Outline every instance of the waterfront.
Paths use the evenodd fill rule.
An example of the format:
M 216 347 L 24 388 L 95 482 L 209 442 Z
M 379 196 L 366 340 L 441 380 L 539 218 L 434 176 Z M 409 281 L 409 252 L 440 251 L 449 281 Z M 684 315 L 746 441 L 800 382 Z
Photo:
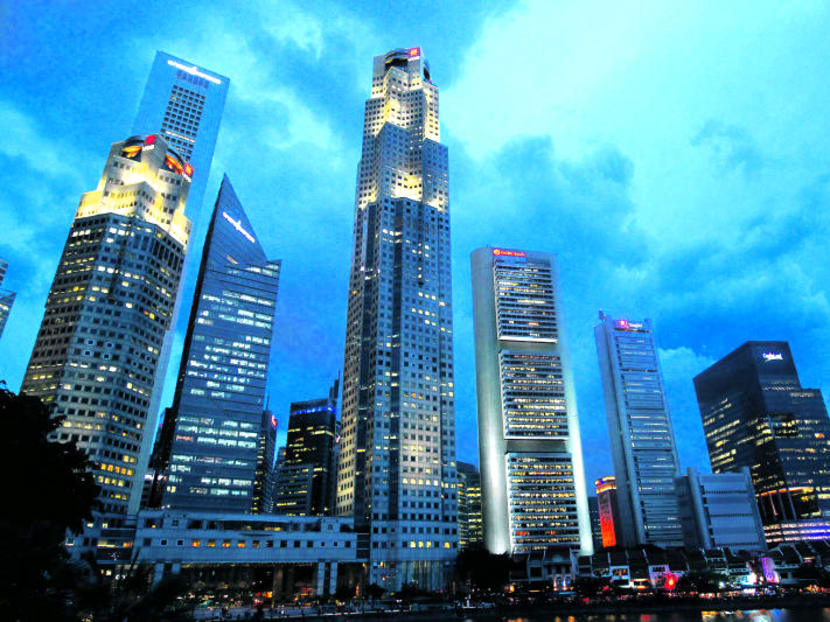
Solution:
M 541 614 L 529 616 L 507 616 L 495 614 L 483 614 L 461 617 L 466 622 L 637 622 L 730 622 L 734 621 L 749 622 L 830 622 L 830 608 L 797 608 L 795 609 L 770 609 L 707 611 L 683 611 L 640 613 L 631 612 L 621 613 L 588 613 L 573 615 L 549 614 Z

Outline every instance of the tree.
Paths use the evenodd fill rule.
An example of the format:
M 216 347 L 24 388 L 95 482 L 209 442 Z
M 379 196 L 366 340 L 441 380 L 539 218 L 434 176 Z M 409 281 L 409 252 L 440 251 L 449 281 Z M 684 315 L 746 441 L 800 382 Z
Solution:
M 468 581 L 476 588 L 487 591 L 501 591 L 509 581 L 511 562 L 510 558 L 507 554 L 495 555 L 482 548 L 463 549 L 456 558 L 456 571 L 462 583 Z
M 605 591 L 610 589 L 610 582 L 608 578 L 588 576 L 584 577 L 577 577 L 573 583 L 573 589 L 580 597 L 593 599 Z
M 371 584 L 366 587 L 366 595 L 369 599 L 373 600 L 381 598 L 386 591 L 386 589 L 374 583 Z
M 728 579 L 722 574 L 712 571 L 690 571 L 682 576 L 679 580 L 677 586 L 677 590 L 681 592 L 710 593 L 719 592 L 721 583 L 726 583 Z
M 51 620 L 74 619 L 71 605 L 73 592 L 78 580 L 78 571 L 69 561 L 63 544 L 68 531 L 79 534 L 85 521 L 91 519 L 98 491 L 91 472 L 92 465 L 74 442 L 60 443 L 48 440 L 49 434 L 60 428 L 64 418 L 51 416 L 50 409 L 37 398 L 0 389 L 0 470 L 4 475 L 5 500 L 0 511 L 0 531 L 4 536 L 4 543 L 0 550 L 0 619 L 17 620 Z

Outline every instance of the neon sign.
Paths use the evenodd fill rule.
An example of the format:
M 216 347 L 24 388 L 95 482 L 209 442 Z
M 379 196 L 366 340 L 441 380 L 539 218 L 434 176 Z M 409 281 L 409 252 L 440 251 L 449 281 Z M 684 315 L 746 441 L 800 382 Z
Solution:
M 276 428 L 277 426 L 277 422 L 276 418 L 272 413 L 270 420 L 271 426 Z
M 216 84 L 221 84 L 220 80 L 214 77 L 204 73 L 200 71 L 195 65 L 190 67 L 187 66 L 172 60 L 168 60 L 167 63 L 170 65 L 188 73 L 192 75 L 200 77 Z
M 241 219 L 239 220 L 234 220 L 227 212 L 223 211 L 222 214 L 225 219 L 239 232 L 247 239 L 252 243 L 255 243 L 255 238 L 248 232 L 244 229 L 241 223 Z
M 783 361 L 783 354 L 774 352 L 763 352 L 762 356 L 765 362 L 775 361 L 778 360 Z
M 491 251 L 494 256 L 521 257 L 525 257 L 526 253 L 522 251 L 516 251 L 512 250 L 496 248 Z
M 420 56 L 420 48 L 418 47 L 413 47 L 415 48 L 410 48 L 408 52 L 410 57 L 416 57 Z

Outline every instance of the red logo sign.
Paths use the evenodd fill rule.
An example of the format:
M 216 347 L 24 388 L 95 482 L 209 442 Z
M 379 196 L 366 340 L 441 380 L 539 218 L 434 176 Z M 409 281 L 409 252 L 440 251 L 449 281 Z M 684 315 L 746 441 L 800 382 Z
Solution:
M 516 251 L 512 250 L 496 248 L 491 251 L 494 256 L 522 257 L 526 257 L 526 253 L 522 251 Z

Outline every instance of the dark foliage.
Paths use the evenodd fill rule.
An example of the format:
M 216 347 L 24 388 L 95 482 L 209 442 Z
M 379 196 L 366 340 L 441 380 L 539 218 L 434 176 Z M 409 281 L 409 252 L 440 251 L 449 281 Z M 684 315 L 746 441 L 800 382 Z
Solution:
M 495 555 L 482 548 L 474 548 L 461 551 L 456 560 L 456 571 L 461 582 L 464 583 L 468 582 L 476 589 L 487 591 L 501 591 L 509 581 L 511 562 L 509 555 Z
M 0 548 L 0 620 L 50 620 L 73 619 L 71 604 L 73 590 L 78 578 L 78 570 L 70 564 L 63 543 L 68 530 L 79 534 L 85 520 L 91 519 L 98 488 L 89 469 L 90 465 L 85 454 L 72 443 L 49 442 L 47 435 L 61 426 L 63 417 L 50 417 L 50 410 L 36 398 L 0 390 L 0 472 L 4 472 L 7 497 L 0 511 L 0 529 L 4 535 L 4 546 Z

